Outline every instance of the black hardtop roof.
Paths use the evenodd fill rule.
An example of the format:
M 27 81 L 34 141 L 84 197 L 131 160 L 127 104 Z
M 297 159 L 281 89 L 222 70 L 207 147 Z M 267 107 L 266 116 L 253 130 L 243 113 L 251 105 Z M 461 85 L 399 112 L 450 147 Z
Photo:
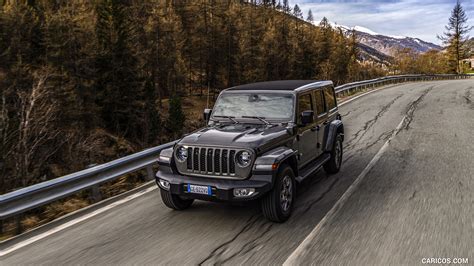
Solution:
M 314 84 L 314 87 L 319 87 L 328 85 L 332 85 L 331 81 L 304 80 L 281 80 L 279 81 L 272 81 L 260 82 L 242 85 L 232 87 L 226 90 L 234 91 L 232 90 L 279 90 L 292 91 L 302 87 L 310 84 Z

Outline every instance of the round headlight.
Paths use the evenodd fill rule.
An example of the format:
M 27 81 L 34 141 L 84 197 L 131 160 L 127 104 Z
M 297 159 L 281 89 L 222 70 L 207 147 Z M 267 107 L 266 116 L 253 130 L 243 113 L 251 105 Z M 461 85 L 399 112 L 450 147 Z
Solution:
M 182 162 L 186 160 L 187 158 L 187 148 L 182 146 L 179 146 L 176 151 L 176 156 L 178 160 Z
M 236 157 L 237 164 L 241 167 L 247 167 L 250 165 L 251 161 L 251 154 L 247 151 L 242 151 L 238 153 Z

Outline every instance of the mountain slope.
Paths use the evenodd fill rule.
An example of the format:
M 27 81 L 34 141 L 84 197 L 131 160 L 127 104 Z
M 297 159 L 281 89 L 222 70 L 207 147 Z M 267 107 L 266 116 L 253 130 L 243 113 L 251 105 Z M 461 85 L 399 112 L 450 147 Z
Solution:
M 359 52 L 360 60 L 365 61 L 370 61 L 384 65 L 390 65 L 391 60 L 392 62 L 392 57 L 381 52 L 367 45 L 360 43 L 358 44 L 359 50 Z
M 430 50 L 440 50 L 443 48 L 437 45 L 427 42 L 417 38 L 406 37 L 402 38 L 396 38 L 388 36 L 380 35 L 373 35 L 361 32 L 357 32 L 359 41 L 364 44 L 377 50 L 387 55 L 392 56 L 397 50 L 405 48 L 409 48 L 416 52 L 421 53 L 426 52 Z
M 418 53 L 422 53 L 426 52 L 430 50 L 440 50 L 443 48 L 441 46 L 415 38 L 403 36 L 397 36 L 383 35 L 361 26 L 349 27 L 341 25 L 333 24 L 333 27 L 340 29 L 347 34 L 350 34 L 351 29 L 355 31 L 357 36 L 360 43 L 376 50 L 388 56 L 393 56 L 397 50 L 405 48 L 409 48 Z

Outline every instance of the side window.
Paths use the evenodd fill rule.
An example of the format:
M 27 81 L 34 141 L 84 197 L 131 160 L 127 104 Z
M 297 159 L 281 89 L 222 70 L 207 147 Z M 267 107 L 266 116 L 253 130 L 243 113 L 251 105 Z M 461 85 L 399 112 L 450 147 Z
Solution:
M 323 91 L 321 90 L 316 90 L 314 91 L 315 99 L 315 113 L 316 115 L 320 115 L 326 112 L 326 109 L 324 100 L 323 95 Z
M 327 110 L 330 110 L 336 107 L 336 101 L 334 93 L 332 88 L 331 87 L 327 87 L 325 88 L 324 89 L 324 95 L 325 97 Z
M 308 94 L 304 94 L 299 96 L 298 99 L 298 122 L 301 122 L 301 112 L 309 110 L 313 110 L 312 99 L 311 95 L 309 92 Z

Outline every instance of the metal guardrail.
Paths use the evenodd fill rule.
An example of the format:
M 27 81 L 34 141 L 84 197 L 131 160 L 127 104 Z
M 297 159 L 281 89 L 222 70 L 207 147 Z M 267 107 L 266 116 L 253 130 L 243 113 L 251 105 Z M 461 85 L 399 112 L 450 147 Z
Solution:
M 1 221 L 5 219 L 22 213 L 35 208 L 63 198 L 86 189 L 91 189 L 93 199 L 97 201 L 101 198 L 99 190 L 99 185 L 105 182 L 112 181 L 121 176 L 143 169 L 147 169 L 147 175 L 149 180 L 155 178 L 152 166 L 156 164 L 159 155 L 162 150 L 174 145 L 176 141 L 168 143 L 103 164 L 84 170 L 14 191 L 0 196 L 0 232 L 1 230 Z M 403 75 L 401 76 L 391 76 L 346 84 L 336 87 L 336 94 L 343 96 L 362 90 L 374 87 L 379 86 L 410 81 L 420 81 L 450 79 L 461 79 L 474 77 L 474 75 Z M 17 228 L 20 228 L 19 223 L 17 220 Z
M 100 165 L 61 177 L 20 189 L 0 196 L 0 219 L 4 219 L 63 198 L 86 189 L 92 189 L 93 198 L 97 201 L 101 198 L 99 191 L 99 185 L 105 182 L 111 181 L 123 175 L 143 169 L 147 169 L 147 179 L 154 179 L 154 174 L 152 166 L 156 165 L 158 157 L 161 151 L 174 145 L 176 141 L 168 143 L 152 148 Z
M 451 74 L 437 74 L 433 75 L 408 75 L 388 76 L 375 79 L 355 82 L 349 83 L 335 87 L 335 91 L 337 96 L 342 96 L 349 95 L 358 91 L 365 89 L 391 84 L 414 81 L 422 81 L 443 80 L 460 79 L 464 79 L 474 77 L 474 75 L 468 74 L 461 75 Z

